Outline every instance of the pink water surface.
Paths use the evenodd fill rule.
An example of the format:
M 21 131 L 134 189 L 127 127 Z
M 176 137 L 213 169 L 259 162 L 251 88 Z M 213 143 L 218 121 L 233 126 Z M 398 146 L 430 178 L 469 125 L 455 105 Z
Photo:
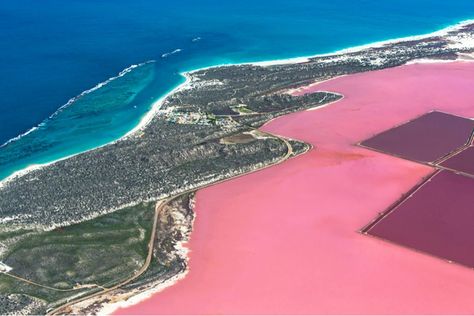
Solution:
M 411 65 L 385 70 L 342 77 L 311 87 L 311 91 L 326 90 L 344 93 L 345 99 L 321 109 L 296 113 L 276 119 L 265 126 L 264 130 L 311 143 L 316 147 L 308 153 L 273 167 L 201 190 L 197 194 L 196 211 L 197 215 L 190 243 L 189 273 L 183 280 L 135 306 L 120 310 L 118 314 L 211 314 L 392 313 L 474 313 L 474 271 L 433 257 L 362 234 L 358 231 L 432 171 L 429 167 L 354 146 L 359 141 L 434 109 L 469 117 L 474 117 L 474 63 L 444 63 Z
M 372 227 L 368 230 L 369 234 L 415 249 L 474 268 L 474 241 L 472 228 L 474 221 L 473 207 L 474 203 L 474 179 L 454 172 L 444 170 L 436 174 L 420 187 L 417 188 L 416 192 L 392 210 Z
M 441 164 L 442 166 L 474 176 L 474 146 L 470 146 L 459 153 L 442 162 Z
M 434 111 L 423 115 L 414 120 L 392 129 L 383 132 L 361 143 L 365 147 L 372 148 L 381 152 L 420 162 L 434 162 L 456 150 L 461 148 L 466 145 L 474 129 L 474 121 L 470 119 L 441 112 Z

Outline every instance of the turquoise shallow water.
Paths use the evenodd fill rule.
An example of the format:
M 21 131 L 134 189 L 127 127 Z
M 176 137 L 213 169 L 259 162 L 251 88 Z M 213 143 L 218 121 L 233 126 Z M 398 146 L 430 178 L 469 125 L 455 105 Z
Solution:
M 430 32 L 474 16 L 474 1 L 405 0 L 389 1 L 364 0 L 356 1 L 339 0 L 325 1 L 242 0 L 237 2 L 204 0 L 200 1 L 102 0 L 43 0 L 0 1 L 0 58 L 2 65 L 0 76 L 0 145 L 36 126 L 27 136 L 19 137 L 0 148 L 0 179 L 30 164 L 43 163 L 105 144 L 122 136 L 136 125 L 155 100 L 183 81 L 178 72 L 216 64 L 276 59 L 324 53 L 380 40 Z M 134 68 L 125 74 L 118 76 L 126 67 L 153 60 Z M 104 81 L 109 82 L 87 93 L 83 93 Z
M 0 148 L 0 166 L 4 167 L 0 171 L 0 178 L 8 176 L 11 171 L 26 167 L 32 163 L 45 163 L 110 142 L 130 130 L 130 111 L 147 111 L 147 104 L 153 99 L 147 95 L 146 90 L 152 83 L 156 69 L 153 61 L 129 67 L 118 75 L 75 97 L 43 122 L 18 137 L 13 139 Z M 91 136 L 99 134 L 101 138 L 95 138 Z

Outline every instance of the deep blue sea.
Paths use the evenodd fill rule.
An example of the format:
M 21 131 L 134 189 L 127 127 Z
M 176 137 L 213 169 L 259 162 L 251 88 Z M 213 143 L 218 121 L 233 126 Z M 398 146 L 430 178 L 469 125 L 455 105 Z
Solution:
M 119 138 L 135 126 L 154 101 L 183 81 L 179 72 L 215 64 L 268 60 L 331 52 L 340 49 L 381 40 L 431 32 L 474 16 L 474 0 L 285 0 L 240 0 L 236 1 L 184 0 L 0 0 L 0 146 L 0 179 L 31 164 L 43 163 L 98 146 Z M 27 135 L 8 141 L 28 131 Z

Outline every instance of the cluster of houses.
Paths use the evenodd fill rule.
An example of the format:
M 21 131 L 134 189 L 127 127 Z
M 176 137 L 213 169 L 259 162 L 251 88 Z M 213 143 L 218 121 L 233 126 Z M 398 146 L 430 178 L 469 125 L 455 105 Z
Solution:
M 215 126 L 227 127 L 236 125 L 237 123 L 233 121 L 229 118 L 225 116 L 217 116 L 212 113 L 206 112 L 198 109 L 194 109 L 178 108 L 171 107 L 161 112 L 166 121 L 178 124 L 207 125 L 206 126 L 214 125 Z

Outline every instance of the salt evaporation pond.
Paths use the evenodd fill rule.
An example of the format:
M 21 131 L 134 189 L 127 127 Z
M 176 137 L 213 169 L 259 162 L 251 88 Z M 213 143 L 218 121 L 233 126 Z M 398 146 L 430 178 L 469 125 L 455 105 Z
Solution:
M 383 132 L 361 143 L 361 145 L 408 159 L 423 162 L 434 162 L 465 145 L 468 141 L 474 128 L 474 121 L 469 119 L 436 111 L 432 111 L 402 125 Z
M 420 187 L 409 197 L 392 210 L 366 232 L 370 234 L 447 260 L 452 261 L 474 268 L 474 235 L 472 231 L 472 225 L 474 221 L 474 213 L 472 209 L 474 202 L 474 179 L 448 171 L 441 171 Z
M 397 314 L 452 314 L 473 313 L 472 290 L 474 286 L 474 274 L 472 270 L 358 232 L 379 214 L 434 171 L 432 167 L 362 148 L 356 143 L 436 109 L 465 117 L 474 117 L 473 97 L 474 63 L 458 62 L 438 64 L 418 64 L 340 77 L 302 90 L 301 94 L 321 90 L 341 92 L 346 98 L 321 109 L 290 114 L 272 121 L 264 127 L 265 131 L 309 142 L 316 147 L 306 154 L 273 167 L 198 191 L 196 198 L 196 218 L 189 245 L 190 250 L 189 271 L 185 278 L 137 305 L 117 311 L 117 314 L 344 314 L 392 313 Z

